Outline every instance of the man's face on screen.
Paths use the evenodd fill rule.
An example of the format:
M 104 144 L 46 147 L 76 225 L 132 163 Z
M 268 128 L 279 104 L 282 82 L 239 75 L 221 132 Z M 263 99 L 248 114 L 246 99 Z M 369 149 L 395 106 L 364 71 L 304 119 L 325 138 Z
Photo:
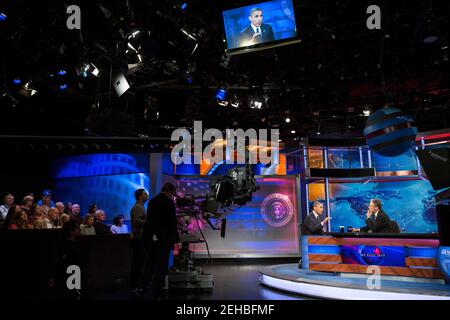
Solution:
M 257 11 L 259 10 L 255 11 L 249 17 L 249 19 L 254 26 L 259 27 L 261 26 L 263 18 L 263 14 L 262 11 Z

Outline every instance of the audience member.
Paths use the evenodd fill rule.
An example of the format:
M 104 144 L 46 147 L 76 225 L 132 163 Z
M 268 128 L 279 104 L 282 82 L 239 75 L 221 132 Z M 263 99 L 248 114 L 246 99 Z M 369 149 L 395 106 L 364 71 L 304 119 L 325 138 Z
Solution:
M 123 222 L 124 216 L 122 215 L 117 215 L 113 220 L 113 224 L 110 229 L 110 231 L 114 234 L 127 234 L 128 232 L 128 227 Z
M 48 213 L 48 219 L 50 223 L 51 223 L 53 228 L 60 228 L 60 211 L 56 207 L 54 208 L 50 208 L 49 212 Z
M 70 214 L 72 213 L 72 202 L 68 202 L 66 206 L 65 207 L 65 213 Z
M 111 234 L 111 232 L 109 226 L 104 223 L 106 216 L 105 212 L 102 210 L 97 210 L 95 213 L 95 219 L 94 226 L 96 233 L 96 235 L 102 235 Z
M 64 224 L 65 223 L 71 220 L 71 218 L 69 214 L 65 214 L 65 213 L 61 215 L 59 220 L 59 225 L 62 227 Z
M 34 200 L 33 196 L 29 195 L 28 195 L 24 197 L 22 201 L 22 206 L 21 204 L 22 209 L 26 211 L 27 215 L 30 216 L 31 214 L 31 209 L 33 205 Z
M 16 213 L 21 213 L 22 211 L 20 207 L 20 206 L 13 204 L 9 209 L 3 224 L 3 229 L 7 230 L 9 227 Z
M 8 226 L 8 230 L 28 229 L 32 229 L 33 227 L 28 222 L 28 216 L 25 211 L 23 211 L 23 210 L 19 212 L 15 212 L 13 218 L 12 216 L 11 222 Z
M 14 196 L 12 193 L 8 192 L 9 193 L 6 193 L 3 200 L 4 204 L 0 206 L 0 224 L 1 226 L 4 222 L 8 213 L 10 207 L 13 205 L 14 201 Z
M 95 229 L 94 226 L 94 216 L 90 214 L 87 214 L 83 219 L 83 224 L 80 225 L 81 235 L 85 236 L 86 235 L 96 235 Z
M 80 212 L 81 212 L 80 205 L 78 204 L 73 204 L 72 207 L 72 211 L 70 215 L 70 219 L 76 222 L 80 225 L 82 224 L 82 218 Z
M 59 212 L 59 215 L 63 215 L 61 214 L 65 213 L 65 206 L 63 202 L 58 202 L 55 204 L 55 208 L 57 208 Z
M 94 203 L 90 205 L 88 210 L 87 214 L 95 215 L 95 214 L 98 209 L 97 205 Z
M 46 216 L 44 207 L 39 205 L 35 205 L 32 209 L 32 220 L 34 228 L 35 229 L 49 229 L 53 228 L 53 226 L 50 222 Z
M 43 209 L 45 214 L 47 215 L 50 208 L 54 207 L 54 202 L 51 200 L 52 196 L 52 191 L 50 190 L 45 190 L 44 189 L 42 198 L 38 203 L 39 206 L 42 206 Z

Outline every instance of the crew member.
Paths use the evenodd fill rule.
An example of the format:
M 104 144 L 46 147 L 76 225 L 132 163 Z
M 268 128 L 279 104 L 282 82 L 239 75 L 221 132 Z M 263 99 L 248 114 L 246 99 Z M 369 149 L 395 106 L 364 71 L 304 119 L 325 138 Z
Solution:
M 176 217 L 176 209 L 175 205 L 176 189 L 174 185 L 170 183 L 166 183 L 163 187 L 160 193 L 149 201 L 147 211 L 147 218 L 143 233 L 143 237 L 146 248 L 146 263 L 143 277 L 141 290 L 145 290 L 150 282 L 152 283 L 152 299 L 161 299 L 163 296 L 163 289 L 165 282 L 165 277 L 168 272 L 168 267 L 170 252 L 175 244 L 180 242 L 178 230 L 178 225 Z

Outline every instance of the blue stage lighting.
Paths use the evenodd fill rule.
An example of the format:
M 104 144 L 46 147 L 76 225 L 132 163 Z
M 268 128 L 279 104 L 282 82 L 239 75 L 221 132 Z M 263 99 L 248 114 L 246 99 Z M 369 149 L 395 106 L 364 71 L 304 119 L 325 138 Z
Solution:
M 13 78 L 13 83 L 16 85 L 20 85 L 21 83 L 21 79 L 19 78 L 15 78 L 14 80 Z
M 67 74 L 67 71 L 63 69 L 62 69 L 58 72 L 58 76 L 59 75 L 63 76 Z
M 224 88 L 222 87 L 218 89 L 217 90 L 215 94 L 215 99 L 218 101 L 222 101 L 226 100 L 227 96 L 227 90 Z
M 3 21 L 7 19 L 7 18 L 6 14 L 5 14 L 1 12 L 0 13 L 0 21 Z
M 186 2 L 181 4 L 181 8 L 182 10 L 186 10 L 186 9 L 188 5 Z
M 68 87 L 68 85 L 64 83 L 65 84 L 61 84 L 59 87 L 60 91 L 65 91 Z

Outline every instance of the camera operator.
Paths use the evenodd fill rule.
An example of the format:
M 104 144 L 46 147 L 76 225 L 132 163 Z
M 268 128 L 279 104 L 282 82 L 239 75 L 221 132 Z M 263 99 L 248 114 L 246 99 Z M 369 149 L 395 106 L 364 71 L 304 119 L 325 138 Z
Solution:
M 174 185 L 170 183 L 166 183 L 162 188 L 160 193 L 149 201 L 147 211 L 147 218 L 143 233 L 143 237 L 146 248 L 146 263 L 143 276 L 142 285 L 142 290 L 146 289 L 151 280 L 152 299 L 161 299 L 163 296 L 163 289 L 165 282 L 165 277 L 168 272 L 168 265 L 170 252 L 175 244 L 180 242 L 177 223 L 175 201 L 176 193 L 176 189 Z

